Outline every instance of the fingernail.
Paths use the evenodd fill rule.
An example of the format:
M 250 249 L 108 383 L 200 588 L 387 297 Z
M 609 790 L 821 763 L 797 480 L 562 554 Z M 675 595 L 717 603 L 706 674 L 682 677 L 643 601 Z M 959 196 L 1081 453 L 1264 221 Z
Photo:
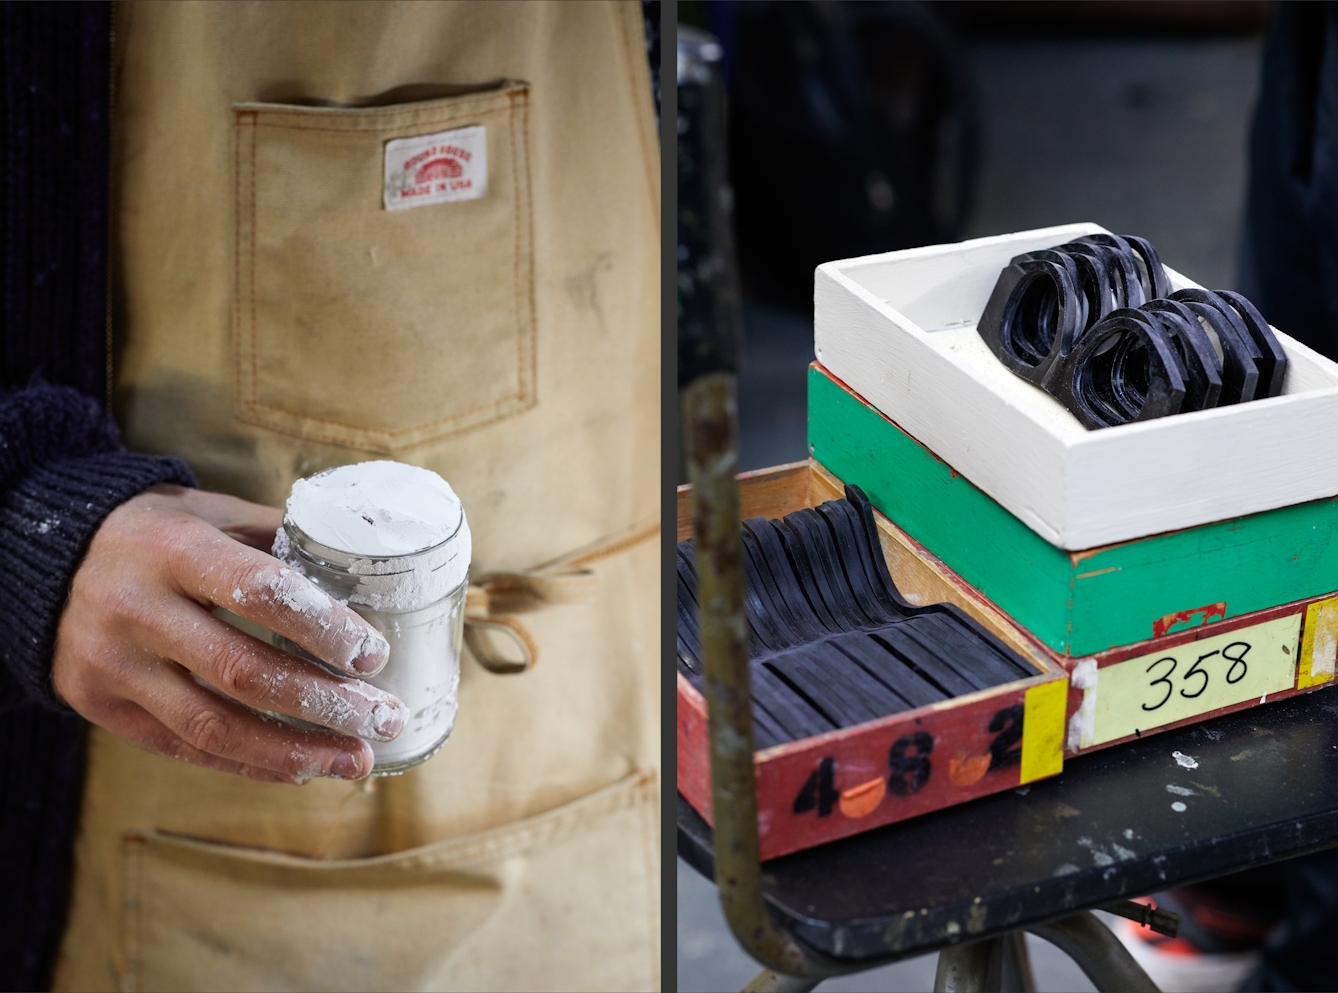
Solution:
M 330 767 L 329 776 L 333 778 L 354 780 L 362 778 L 364 774 L 361 769 L 361 764 L 358 756 L 348 752 L 343 752 L 336 756 Z
M 382 740 L 389 741 L 399 735 L 407 722 L 408 708 L 404 703 L 393 698 L 389 698 L 374 705 L 371 717 L 374 735 Z
M 372 675 L 382 669 L 388 660 L 389 650 L 389 645 L 386 639 L 377 631 L 369 628 L 363 639 L 351 664 L 354 670 L 363 674 Z

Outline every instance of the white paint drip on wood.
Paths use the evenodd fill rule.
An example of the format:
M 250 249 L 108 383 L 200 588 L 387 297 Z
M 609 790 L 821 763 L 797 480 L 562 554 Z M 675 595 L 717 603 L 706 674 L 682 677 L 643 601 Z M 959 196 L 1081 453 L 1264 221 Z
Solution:
M 1070 682 L 1073 687 L 1083 691 L 1082 703 L 1070 719 L 1069 723 L 1066 747 L 1068 751 L 1074 752 L 1092 745 L 1095 737 L 1095 720 L 1097 696 L 1097 661 L 1093 658 L 1088 658 L 1076 663 L 1070 675 Z
M 1338 419 L 1338 365 L 1279 332 L 1290 362 L 1282 396 L 1089 432 L 1053 398 L 1006 370 L 974 330 L 1002 267 L 1014 256 L 1105 229 L 1084 223 L 827 263 L 817 269 L 815 287 L 815 353 L 822 365 L 1054 546 L 1078 551 L 1338 494 L 1338 449 L 1331 444 L 1329 426 Z M 1171 284 L 1177 289 L 1197 284 L 1168 269 Z

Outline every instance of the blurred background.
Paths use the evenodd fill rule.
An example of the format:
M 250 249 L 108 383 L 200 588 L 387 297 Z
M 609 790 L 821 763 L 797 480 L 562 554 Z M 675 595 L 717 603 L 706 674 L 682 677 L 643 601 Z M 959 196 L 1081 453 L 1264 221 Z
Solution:
M 812 273 L 816 264 L 840 258 L 1079 221 L 1151 239 L 1166 264 L 1209 288 L 1252 289 L 1240 258 L 1249 129 L 1256 96 L 1268 3 L 1191 0 L 1184 2 L 895 2 L 679 0 L 679 21 L 715 34 L 723 48 L 736 242 L 744 296 L 744 352 L 739 384 L 741 469 L 758 468 L 805 458 L 805 371 L 812 358 Z M 727 931 L 712 885 L 680 861 L 678 869 L 678 990 L 736 990 L 758 971 Z M 932 988 L 935 955 L 823 984 L 822 990 L 927 990 Z M 1091 984 L 1066 957 L 1028 936 L 1041 990 L 1092 990 Z

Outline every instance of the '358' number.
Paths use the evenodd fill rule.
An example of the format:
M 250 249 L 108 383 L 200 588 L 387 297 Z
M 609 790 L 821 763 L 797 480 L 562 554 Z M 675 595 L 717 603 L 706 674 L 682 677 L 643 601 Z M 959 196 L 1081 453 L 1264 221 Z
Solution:
M 1182 698 L 1193 699 L 1201 696 L 1208 688 L 1211 678 L 1209 670 L 1203 667 L 1204 663 L 1218 655 L 1232 663 L 1223 676 L 1228 684 L 1235 684 L 1245 677 L 1249 668 L 1245 659 L 1251 648 L 1249 643 L 1237 640 L 1222 648 L 1202 655 L 1179 677 L 1184 684 L 1179 691 Z M 1171 679 L 1178 666 L 1178 660 L 1170 655 L 1154 660 L 1145 671 L 1151 676 L 1158 669 L 1156 677 L 1149 682 L 1149 688 L 1162 687 L 1160 699 L 1153 703 L 1142 703 L 1143 711 L 1154 711 L 1165 705 L 1175 691 Z

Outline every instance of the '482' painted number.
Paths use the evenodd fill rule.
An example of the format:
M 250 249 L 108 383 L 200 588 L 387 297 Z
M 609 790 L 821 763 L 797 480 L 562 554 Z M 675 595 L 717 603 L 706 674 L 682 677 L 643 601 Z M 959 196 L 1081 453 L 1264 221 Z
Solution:
M 933 769 L 931 755 L 934 749 L 934 738 L 926 731 L 916 731 L 898 737 L 889 750 L 887 763 L 888 771 L 884 784 L 874 780 L 847 791 L 846 797 L 872 786 L 877 788 L 877 796 L 880 800 L 884 791 L 897 796 L 907 796 L 917 793 L 929 782 Z M 1002 709 L 992 715 L 987 728 L 992 737 L 988 746 L 988 772 L 1007 769 L 1020 764 L 1025 706 L 1019 703 Z M 821 759 L 816 770 L 809 775 L 791 804 L 795 815 L 816 811 L 818 817 L 828 817 L 842 802 L 843 793 L 836 788 L 836 760 L 830 756 Z
M 889 770 L 886 785 L 888 792 L 903 796 L 917 793 L 928 781 L 932 771 L 931 755 L 934 744 L 932 736 L 923 730 L 898 737 L 889 750 L 888 764 Z M 796 815 L 816 810 L 818 817 L 829 816 L 842 795 L 835 787 L 835 758 L 825 757 L 820 760 L 818 769 L 811 773 L 793 801 L 792 810 Z

